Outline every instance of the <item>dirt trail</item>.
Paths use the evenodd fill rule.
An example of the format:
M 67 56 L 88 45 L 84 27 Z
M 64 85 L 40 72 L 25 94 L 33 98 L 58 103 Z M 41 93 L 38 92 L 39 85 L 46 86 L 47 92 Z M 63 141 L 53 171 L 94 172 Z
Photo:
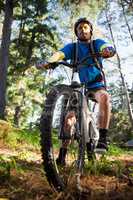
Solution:
M 84 199 L 93 200 L 133 200 L 133 182 L 130 182 L 128 178 L 128 174 L 126 170 L 133 166 L 133 155 L 123 155 L 117 158 L 119 160 L 124 164 L 125 169 L 124 174 L 120 177 L 115 176 L 111 174 L 112 175 L 98 175 L 100 176 L 93 175 L 82 177 L 82 186 L 87 189 L 88 193 L 84 194 L 79 193 L 76 186 L 74 177 L 70 180 L 70 184 L 66 191 L 62 193 L 56 193 L 49 185 L 45 177 L 43 169 L 42 164 L 40 153 L 31 151 L 25 160 L 20 158 L 23 156 L 21 155 L 24 151 L 12 151 L 7 148 L 2 148 L 0 151 L 0 155 L 4 155 L 8 158 L 12 157 L 15 158 L 16 164 L 15 168 L 11 166 L 9 173 L 2 174 L 2 170 L 0 167 L 0 200 L 3 198 L 13 200 L 82 200 L 86 200 Z M 110 157 L 113 161 L 117 157 Z

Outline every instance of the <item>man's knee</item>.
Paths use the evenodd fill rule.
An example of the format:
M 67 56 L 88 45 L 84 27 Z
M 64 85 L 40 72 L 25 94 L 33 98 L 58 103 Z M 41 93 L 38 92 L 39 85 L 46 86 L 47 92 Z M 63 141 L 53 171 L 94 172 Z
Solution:
M 102 94 L 101 95 L 101 101 L 105 104 L 110 104 L 110 95 L 108 93 L 104 93 Z
M 66 132 L 70 132 L 70 131 L 72 127 L 76 122 L 76 116 L 74 111 L 69 111 L 66 116 L 65 118 L 64 127 L 64 131 Z
M 105 91 L 100 91 L 96 93 L 96 101 L 97 99 L 98 103 L 102 103 L 108 105 L 106 104 L 110 104 L 111 98 L 110 100 L 110 95 Z

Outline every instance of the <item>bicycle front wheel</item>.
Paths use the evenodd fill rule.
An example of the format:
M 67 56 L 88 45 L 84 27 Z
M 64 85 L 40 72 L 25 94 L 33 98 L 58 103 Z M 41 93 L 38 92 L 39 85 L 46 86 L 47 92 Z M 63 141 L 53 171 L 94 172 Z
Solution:
M 42 154 L 43 164 L 47 179 L 51 186 L 53 186 L 58 191 L 64 190 L 70 179 L 77 171 L 77 170 L 81 170 L 83 161 L 82 157 L 83 153 L 82 142 L 81 132 L 80 115 L 80 109 L 78 109 L 79 113 L 75 112 L 77 120 L 76 126 L 74 130 L 71 134 L 71 138 L 65 138 L 62 133 L 62 129 L 64 122 L 65 115 L 67 114 L 68 110 L 70 110 L 71 106 L 77 106 L 75 102 L 75 97 L 73 99 L 74 91 L 71 87 L 64 85 L 58 85 L 53 88 L 49 93 L 45 102 L 44 110 L 42 114 L 40 123 L 41 139 L 41 148 Z M 65 161 L 65 166 L 57 165 L 57 160 L 60 149 L 63 142 L 69 143 L 69 146 L 67 146 L 67 155 Z M 77 101 L 78 103 L 78 98 Z

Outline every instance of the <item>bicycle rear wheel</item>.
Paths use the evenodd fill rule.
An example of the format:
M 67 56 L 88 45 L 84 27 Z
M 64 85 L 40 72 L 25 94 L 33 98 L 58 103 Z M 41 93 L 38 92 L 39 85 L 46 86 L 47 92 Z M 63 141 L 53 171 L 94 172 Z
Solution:
M 79 107 L 79 113 L 76 113 L 77 123 L 78 123 L 75 130 L 73 135 L 71 137 L 70 144 L 68 148 L 68 151 L 66 159 L 66 166 L 57 166 L 56 161 L 63 138 L 62 133 L 62 127 L 64 122 L 63 120 L 70 107 L 70 102 L 72 105 L 72 100 L 76 100 L 75 99 L 71 99 L 72 95 L 73 95 L 74 91 L 71 87 L 64 85 L 58 85 L 51 90 L 47 96 L 47 98 L 45 102 L 44 110 L 42 114 L 40 123 L 41 139 L 41 149 L 44 169 L 46 174 L 47 179 L 50 185 L 54 187 L 57 191 L 61 191 L 65 189 L 65 188 L 68 183 L 71 176 L 78 171 L 81 171 L 83 163 L 83 143 L 81 135 L 81 131 L 82 127 L 80 123 L 80 112 L 81 114 L 80 109 Z M 75 103 L 73 103 L 76 107 Z
M 93 108 L 96 107 L 94 104 L 92 108 L 94 109 L 90 109 L 90 105 L 89 108 L 90 112 L 89 110 L 88 121 L 88 125 L 87 123 L 88 127 L 87 133 L 89 140 L 88 142 L 87 140 L 87 155 L 89 160 L 93 160 L 96 159 L 96 152 L 95 152 L 97 144 L 98 144 L 99 134 L 98 128 L 97 125 L 97 121 L 96 110 Z

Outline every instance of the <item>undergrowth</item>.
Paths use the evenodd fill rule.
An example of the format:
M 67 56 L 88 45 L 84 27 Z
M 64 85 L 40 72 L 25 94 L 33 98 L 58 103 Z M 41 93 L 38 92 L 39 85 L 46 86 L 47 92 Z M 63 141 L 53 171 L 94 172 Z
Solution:
M 12 129 L 2 132 L 0 130 L 0 139 L 3 144 L 11 148 L 18 148 L 24 146 L 28 145 L 27 146 L 27 147 L 35 149 L 39 149 L 40 147 L 40 141 L 39 130 L 35 129 L 37 130 L 31 130 L 33 131 L 26 129 L 22 129 L 24 130 L 14 128 L 10 128 Z
M 4 177 L 10 177 L 11 172 L 11 168 L 12 169 L 18 170 L 19 168 L 17 164 L 17 160 L 29 160 L 29 158 L 33 158 L 33 156 L 31 150 L 40 150 L 40 141 L 39 130 L 35 129 L 37 130 L 32 131 L 25 129 L 21 130 L 19 129 L 15 129 L 10 127 L 10 130 L 6 129 L 2 132 L 0 132 L 0 138 L 5 144 L 11 148 L 15 148 L 21 150 L 16 153 L 18 153 L 16 158 L 12 157 L 10 159 L 6 159 L 5 157 L 0 156 L 0 174 Z M 101 156 L 100 160 L 95 159 L 97 160 L 90 161 L 86 164 L 85 169 L 85 173 L 90 174 L 98 175 L 102 174 L 107 175 L 119 176 L 123 173 L 124 167 L 123 163 L 118 159 L 117 160 L 117 156 L 121 156 L 122 154 L 126 154 L 128 153 L 127 149 L 126 151 L 120 148 L 116 145 L 111 144 L 107 153 L 103 156 Z M 58 146 L 58 145 L 56 137 L 55 138 L 55 146 L 59 147 Z M 108 158 L 112 156 L 116 158 L 112 160 Z M 133 174 L 132 168 L 132 166 L 130 170 L 131 172 L 129 173 Z M 55 136 L 56 132 L 54 132 L 53 136 Z M 23 147 L 27 147 L 28 148 L 23 148 Z M 74 149 L 75 153 L 76 149 Z
M 86 168 L 85 170 L 87 174 L 92 175 L 90 174 L 95 175 L 101 175 L 118 176 L 118 177 L 123 173 L 124 167 L 124 166 L 122 162 L 118 160 L 110 160 L 105 156 L 103 156 L 99 159 L 101 160 L 96 160 L 90 161 L 86 164 Z
M 10 156 L 10 158 L 6 156 L 2 155 L 0 155 L 0 183 L 2 180 L 2 182 L 6 180 L 10 179 L 11 175 L 11 171 L 14 170 L 17 172 L 20 172 L 21 170 L 21 169 L 17 163 L 15 158 L 12 156 Z

